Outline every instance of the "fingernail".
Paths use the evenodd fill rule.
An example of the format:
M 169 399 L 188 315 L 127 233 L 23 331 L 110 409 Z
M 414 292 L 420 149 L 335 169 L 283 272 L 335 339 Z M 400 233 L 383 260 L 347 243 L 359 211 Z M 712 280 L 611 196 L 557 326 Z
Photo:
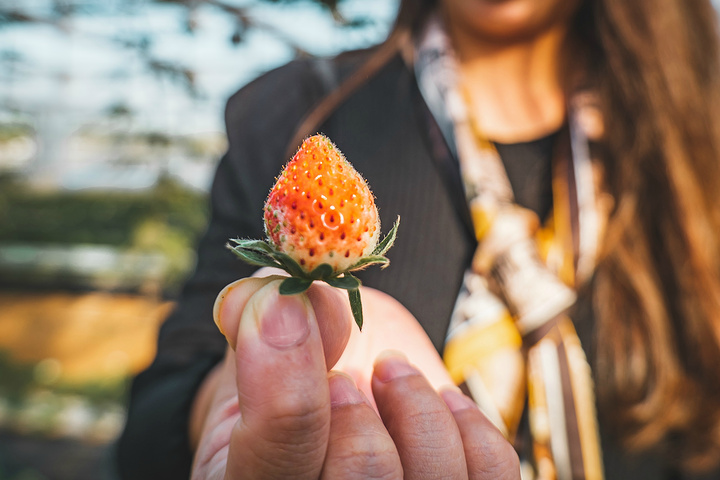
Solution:
M 276 291 L 269 293 L 259 318 L 260 337 L 269 345 L 276 348 L 283 349 L 297 345 L 307 338 L 310 332 L 309 315 L 309 301 L 305 302 L 305 297 L 300 295 L 281 295 Z
M 393 351 L 387 351 L 380 354 L 375 361 L 374 376 L 383 383 L 406 376 L 419 374 L 418 370 L 409 364 L 407 359 L 402 353 Z
M 220 319 L 220 312 L 224 301 L 227 296 L 233 288 L 239 281 L 237 281 L 228 285 L 222 289 L 216 298 L 213 307 L 213 318 L 216 325 L 220 332 L 224 335 L 227 335 L 223 328 Z
M 336 372 L 330 372 L 328 380 L 330 393 L 331 407 L 337 407 L 345 405 L 352 405 L 365 403 L 365 400 L 360 392 L 355 385 L 352 379 L 348 376 L 342 373 Z
M 471 408 L 478 408 L 474 401 L 459 391 L 452 389 L 447 389 L 440 392 L 441 396 L 452 413 Z

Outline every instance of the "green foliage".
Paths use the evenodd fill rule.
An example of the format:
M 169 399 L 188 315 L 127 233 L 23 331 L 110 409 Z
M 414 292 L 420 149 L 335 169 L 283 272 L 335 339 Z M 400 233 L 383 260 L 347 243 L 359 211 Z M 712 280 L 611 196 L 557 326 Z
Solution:
M 95 191 L 73 192 L 54 191 L 45 193 L 29 190 L 20 184 L 9 181 L 0 182 L 0 242 L 8 243 L 99 244 L 123 247 L 132 247 L 136 236 L 136 230 L 148 221 L 162 224 L 169 230 L 189 239 L 195 237 L 206 224 L 206 200 L 205 195 L 184 188 L 170 179 L 162 180 L 154 189 L 135 192 L 109 192 Z
M 116 377 L 79 384 L 64 384 L 60 383 L 52 387 L 53 392 L 60 395 L 76 395 L 82 397 L 95 407 L 100 408 L 113 405 L 124 405 L 127 400 L 131 379 L 128 377 Z
M 0 350 L 0 379 L 3 379 L 0 383 L 0 396 L 14 403 L 18 403 L 25 395 L 34 384 L 34 365 L 25 364 L 14 361 L 7 353 Z
M 95 406 L 112 405 L 119 405 L 125 402 L 129 385 L 129 377 L 125 376 L 109 377 L 81 383 L 54 383 L 49 388 L 37 375 L 37 364 L 20 362 L 10 356 L 8 352 L 0 350 L 0 390 L 0 397 L 10 401 L 14 404 L 22 402 L 28 394 L 39 389 L 46 389 L 51 388 L 54 393 L 65 395 L 79 395 Z
M 170 179 L 163 179 L 152 189 L 132 192 L 122 191 L 89 191 L 75 192 L 57 191 L 45 192 L 29 189 L 22 184 L 8 179 L 0 180 L 0 243 L 13 244 L 69 246 L 74 245 L 99 245 L 115 247 L 126 251 L 162 253 L 169 263 L 164 277 L 165 291 L 176 290 L 192 267 L 194 246 L 207 221 L 207 199 L 205 194 L 190 190 Z
M 0 130 L 0 142 L 8 141 L 19 137 L 23 137 L 30 136 L 34 133 L 32 128 L 28 125 L 21 123 L 2 123 Z
M 20 362 L 14 359 L 6 352 L 0 349 L 0 393 L 0 397 L 5 399 L 16 405 L 20 404 L 32 391 L 49 388 L 37 378 L 37 364 Z M 129 378 L 125 376 L 110 378 L 105 378 L 78 384 L 56 383 L 52 385 L 52 391 L 57 394 L 70 395 L 77 395 L 84 398 L 94 406 L 119 405 L 125 402 L 129 384 Z

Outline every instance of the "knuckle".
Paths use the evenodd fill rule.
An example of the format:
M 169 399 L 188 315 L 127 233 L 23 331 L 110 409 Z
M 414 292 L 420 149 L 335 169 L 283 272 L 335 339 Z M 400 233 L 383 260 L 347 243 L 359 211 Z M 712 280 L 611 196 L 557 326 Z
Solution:
M 512 446 L 508 442 L 504 442 L 504 445 L 498 449 L 498 453 L 494 458 L 494 463 L 491 468 L 493 478 L 503 479 L 507 479 L 507 480 L 520 478 L 520 466 L 518 454 Z
M 357 455 L 353 457 L 349 469 L 352 473 L 367 479 L 391 479 L 400 478 L 402 470 L 400 465 L 396 458 L 389 452 L 366 452 L 363 454 Z
M 421 409 L 408 408 L 405 414 L 406 427 L 409 429 L 408 433 L 414 432 L 421 438 L 428 438 L 427 433 L 444 433 L 447 429 L 448 425 L 451 425 L 447 411 L 439 407 L 432 407 Z
M 397 451 L 393 442 L 386 436 L 371 434 L 369 435 L 358 435 L 353 437 L 346 449 L 334 459 L 336 465 L 341 465 L 342 474 L 337 476 L 344 478 L 387 479 L 393 479 L 402 478 L 402 468 Z
M 469 478 L 488 478 L 507 479 L 507 480 L 520 478 L 520 467 L 519 458 L 516 451 L 500 432 L 494 431 L 486 435 L 482 441 L 474 442 L 474 444 L 466 447 L 466 454 L 472 455 L 476 458 L 468 463 L 476 466 L 476 471 Z
M 278 430 L 289 433 L 294 432 L 302 433 L 324 427 L 329 421 L 329 405 L 320 399 L 307 395 L 301 396 L 286 396 L 273 401 L 270 409 L 269 420 L 275 427 Z
M 251 438 L 247 438 L 248 454 L 259 467 L 259 471 L 266 472 L 269 477 L 283 478 L 291 472 L 299 478 L 313 476 L 313 472 L 319 471 L 325 451 L 324 440 L 326 440 L 329 427 L 329 414 L 325 414 L 324 409 L 320 403 L 298 400 L 274 401 L 271 408 L 259 422 L 254 424 L 254 428 L 246 430 Z

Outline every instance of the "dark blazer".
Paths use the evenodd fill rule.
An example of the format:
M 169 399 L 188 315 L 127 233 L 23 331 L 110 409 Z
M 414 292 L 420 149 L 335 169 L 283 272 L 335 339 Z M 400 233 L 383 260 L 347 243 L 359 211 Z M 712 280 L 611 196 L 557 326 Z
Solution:
M 208 371 L 221 359 L 227 344 L 212 322 L 212 308 L 216 295 L 226 284 L 252 273 L 255 269 L 235 259 L 223 246 L 230 237 L 263 238 L 262 206 L 278 172 L 287 161 L 284 154 L 299 122 L 330 89 L 357 68 L 369 56 L 367 51 L 343 54 L 327 64 L 311 60 L 296 61 L 262 76 L 229 98 L 225 115 L 230 148 L 219 164 L 211 192 L 212 211 L 209 226 L 199 245 L 196 270 L 184 288 L 176 308 L 160 330 L 157 356 L 151 366 L 133 381 L 127 426 L 118 444 L 119 469 L 123 478 L 136 480 L 187 479 L 192 459 L 187 437 L 189 409 L 196 389 Z M 396 245 L 389 253 L 391 264 L 387 270 L 369 269 L 359 274 L 364 284 L 385 291 L 404 304 L 421 323 L 439 352 L 463 275 L 476 245 L 463 195 L 456 161 L 451 157 L 418 90 L 412 71 L 398 55 L 341 104 L 317 130 L 329 136 L 371 185 L 377 201 L 385 233 L 398 214 L 403 218 Z M 614 443 L 605 441 L 607 478 L 686 478 L 670 471 L 654 455 L 638 458 L 626 457 Z M 588 308 L 577 328 L 588 347 L 593 333 Z

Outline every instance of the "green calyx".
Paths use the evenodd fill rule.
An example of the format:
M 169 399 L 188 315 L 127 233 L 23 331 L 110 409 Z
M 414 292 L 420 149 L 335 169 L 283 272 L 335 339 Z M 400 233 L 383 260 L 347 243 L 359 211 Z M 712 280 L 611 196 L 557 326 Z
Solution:
M 362 331 L 363 319 L 362 307 L 359 288 L 362 282 L 350 272 L 363 269 L 374 264 L 380 264 L 384 269 L 391 261 L 384 255 L 392 246 L 395 240 L 400 220 L 399 216 L 392 228 L 370 255 L 362 258 L 346 270 L 338 272 L 334 271 L 331 265 L 323 263 L 310 272 L 306 272 L 297 262 L 288 255 L 278 251 L 269 243 L 262 240 L 240 239 L 231 239 L 227 246 L 234 254 L 247 263 L 253 265 L 261 267 L 265 266 L 279 268 L 291 275 L 280 284 L 279 291 L 281 295 L 291 295 L 301 293 L 307 290 L 314 281 L 323 281 L 334 287 L 347 290 L 353 315 L 358 326 Z

